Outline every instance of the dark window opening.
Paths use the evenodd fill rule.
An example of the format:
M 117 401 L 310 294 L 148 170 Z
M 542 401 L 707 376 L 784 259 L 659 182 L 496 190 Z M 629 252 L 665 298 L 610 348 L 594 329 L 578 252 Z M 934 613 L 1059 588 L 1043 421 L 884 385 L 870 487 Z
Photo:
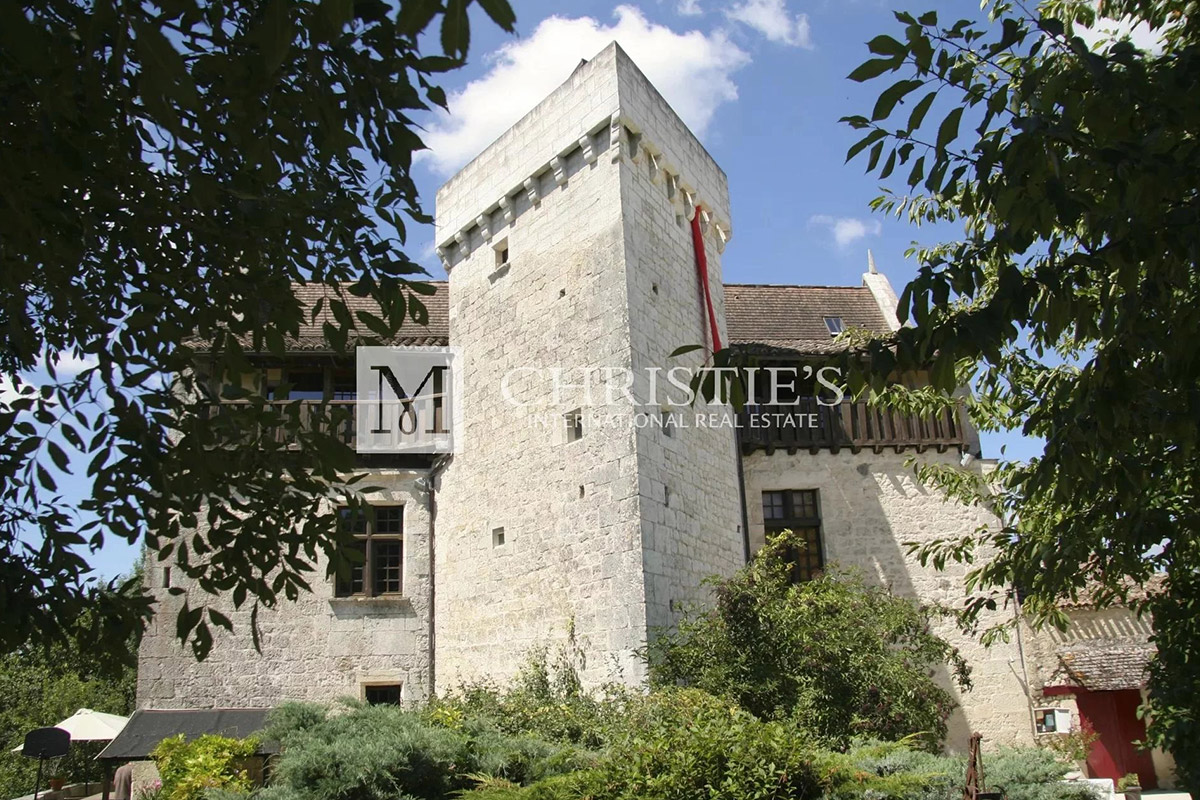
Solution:
M 763 491 L 763 509 L 765 533 L 768 539 L 786 530 L 791 530 L 803 540 L 805 546 L 788 548 L 787 557 L 791 565 L 791 576 L 794 583 L 805 582 L 817 576 L 823 568 L 821 525 L 817 490 L 812 490 Z
M 571 442 L 579 440 L 583 437 L 584 433 L 582 411 L 578 409 L 565 415 L 567 434 L 567 441 Z
M 347 554 L 354 553 L 347 578 L 338 578 L 334 593 L 339 597 L 395 595 L 403 594 L 403 506 L 376 506 L 371 509 L 372 513 L 366 513 L 346 507 L 338 509 L 339 523 L 343 531 L 354 535 L 355 542 L 347 547 Z
M 401 685 L 397 684 L 390 685 L 370 685 L 364 686 L 364 696 L 368 705 L 401 705 Z

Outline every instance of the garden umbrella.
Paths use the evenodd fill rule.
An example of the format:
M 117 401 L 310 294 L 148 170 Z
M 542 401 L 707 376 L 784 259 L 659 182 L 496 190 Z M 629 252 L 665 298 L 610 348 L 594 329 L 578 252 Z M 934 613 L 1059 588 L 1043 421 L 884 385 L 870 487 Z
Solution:
M 80 708 L 76 713 L 53 726 L 67 731 L 70 735 L 72 741 L 108 741 L 113 739 L 124 727 L 129 718 L 123 716 L 95 711 L 85 708 Z M 17 747 L 12 752 L 18 752 L 23 748 Z

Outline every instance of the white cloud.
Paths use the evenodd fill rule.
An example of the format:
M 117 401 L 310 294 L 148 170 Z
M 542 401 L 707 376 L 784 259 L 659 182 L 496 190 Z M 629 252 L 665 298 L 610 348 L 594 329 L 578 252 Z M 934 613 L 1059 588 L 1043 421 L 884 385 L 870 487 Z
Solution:
M 99 360 L 92 356 L 85 356 L 81 357 L 68 353 L 61 353 L 55 364 L 56 375 L 61 379 L 72 377 L 99 364 Z
M 1121 39 L 1128 38 L 1135 48 L 1156 55 L 1161 53 L 1163 49 L 1162 29 L 1153 29 L 1146 23 L 1142 22 L 1135 25 L 1128 18 L 1118 21 L 1098 16 L 1095 27 L 1090 28 L 1080 25 L 1075 25 L 1074 32 L 1087 43 L 1088 47 L 1097 52 L 1106 49 L 1109 44 Z
M 0 408 L 7 408 L 11 402 L 21 396 L 18 389 L 19 383 L 16 383 L 11 379 L 5 376 L 0 376 Z
M 827 228 L 831 231 L 835 242 L 839 248 L 847 246 L 854 242 L 867 236 L 876 236 L 881 233 L 882 227 L 880 221 L 871 219 L 863 220 L 848 217 L 836 218 L 829 215 L 815 215 L 809 218 L 809 224 Z
M 684 16 L 697 16 L 702 14 L 703 12 L 698 0 L 679 0 L 676 7 L 677 13 Z
M 552 16 L 542 21 L 528 38 L 509 42 L 487 57 L 493 63 L 487 74 L 448 96 L 449 116 L 440 111 L 423 137 L 430 150 L 423 155 L 438 173 L 447 174 L 469 161 L 568 77 L 582 59 L 592 57 L 616 39 L 682 118 L 698 134 L 702 133 L 721 104 L 737 100 L 737 88 L 730 75 L 749 61 L 749 56 L 719 31 L 706 34 L 696 30 L 681 33 L 647 20 L 639 9 L 624 4 L 615 10 L 615 22 L 608 26 L 589 17 L 571 18 Z
M 763 34 L 769 41 L 808 48 L 812 47 L 810 25 L 807 15 L 802 13 L 790 17 L 785 0 L 743 0 L 725 11 L 726 18 L 741 23 Z

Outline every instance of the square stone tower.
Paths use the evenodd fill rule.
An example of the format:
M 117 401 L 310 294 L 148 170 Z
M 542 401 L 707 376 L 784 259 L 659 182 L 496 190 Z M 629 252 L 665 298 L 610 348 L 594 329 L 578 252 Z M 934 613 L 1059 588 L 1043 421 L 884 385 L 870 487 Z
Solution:
M 702 353 L 670 359 L 680 345 L 709 344 L 708 321 L 693 251 L 691 218 L 699 212 L 708 264 L 708 285 L 721 338 L 725 338 L 720 253 L 731 232 L 726 176 L 632 61 L 615 43 L 577 68 L 563 84 L 448 182 L 437 195 L 437 248 L 451 276 L 450 336 L 462 353 L 465 419 L 461 431 L 462 448 L 438 475 L 434 554 L 434 661 L 439 692 L 480 677 L 509 678 L 537 648 L 570 643 L 586 683 L 641 680 L 645 671 L 637 652 L 688 603 L 707 599 L 702 578 L 736 570 L 745 560 L 734 430 L 695 426 L 697 407 L 664 408 L 663 394 L 652 398 L 650 384 L 675 366 L 700 364 Z M 689 424 L 669 431 L 660 424 L 670 410 Z

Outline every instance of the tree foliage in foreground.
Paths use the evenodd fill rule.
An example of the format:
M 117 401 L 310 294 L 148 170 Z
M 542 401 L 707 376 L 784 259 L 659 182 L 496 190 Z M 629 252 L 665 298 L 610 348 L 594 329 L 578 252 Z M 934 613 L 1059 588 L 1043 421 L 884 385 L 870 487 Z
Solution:
M 20 388 L 21 396 L 0 407 L 0 651 L 31 640 L 60 641 L 95 602 L 107 603 L 88 638 L 100 652 L 123 653 L 122 643 L 149 611 L 146 598 L 98 591 L 80 549 L 97 549 L 110 537 L 145 543 L 208 591 L 231 593 L 237 604 L 270 605 L 305 590 L 311 562 L 321 550 L 341 563 L 332 517 L 321 498 L 355 493 L 347 478 L 353 453 L 334 436 L 299 424 L 298 411 L 229 388 L 224 399 L 246 399 L 244 413 L 206 425 L 208 385 L 189 371 L 197 351 L 210 352 L 215 376 L 249 372 L 246 350 L 281 353 L 302 322 L 327 315 L 323 332 L 336 351 L 347 352 L 356 335 L 384 338 L 428 318 L 420 297 L 431 289 L 408 278 L 424 271 L 403 253 L 407 223 L 426 221 L 409 168 L 422 146 L 412 115 L 446 103 L 436 77 L 463 64 L 469 44 L 468 0 L 264 0 L 125 2 L 114 0 L 47 0 L 0 3 L 0 381 Z M 216 609 L 183 606 L 177 632 L 203 657 L 212 643 L 209 625 L 231 626 Z M 323 284 L 327 297 L 305 313 L 290 291 L 292 281 Z M 493 22 L 511 31 L 515 20 L 507 0 L 478 0 Z M 81 502 L 68 499 L 59 484 L 74 469 L 93 487 Z M 350 313 L 347 296 L 372 296 L 382 311 Z M 440 54 L 422 54 L 417 40 L 424 31 L 440 35 Z M 54 366 L 67 357 L 89 365 L 78 375 L 58 375 Z M 51 377 L 40 389 L 20 377 L 39 368 Z
M 101 663 L 92 648 L 85 643 L 70 640 L 46 646 L 29 643 L 0 655 L 0 797 L 19 797 L 32 793 L 38 761 L 10 752 L 12 748 L 22 746 L 25 734 L 30 730 L 55 724 L 83 708 L 126 716 L 135 709 L 136 669 L 132 666 Z M 50 763 L 51 772 L 43 775 L 43 791 L 46 774 L 55 774 L 70 783 L 90 781 L 96 785 L 102 776 L 99 764 L 93 760 L 106 742 L 73 742 L 66 757 Z M 140 630 L 121 646 L 129 652 L 136 654 L 140 638 Z M 140 586 L 141 570 L 136 569 L 128 582 L 130 586 Z M 90 610 L 88 617 L 100 612 Z M 90 627 L 89 619 L 81 627 Z
M 1113 37 L 1092 45 L 1078 34 L 1096 21 L 1093 2 L 1052 0 L 1030 14 L 1022 4 L 991 2 L 983 24 L 898 13 L 898 29 L 868 42 L 873 57 L 850 74 L 855 81 L 888 80 L 870 114 L 846 118 L 865 134 L 848 156 L 865 155 L 869 171 L 901 188 L 876 200 L 874 206 L 917 224 L 956 220 L 964 226 L 962 239 L 918 251 L 920 270 L 901 298 L 901 316 L 914 325 L 869 348 L 876 389 L 894 369 L 932 365 L 933 384 L 947 395 L 966 382 L 978 390 L 969 412 L 981 430 L 1016 430 L 1046 440 L 1045 454 L 1026 463 L 1004 463 L 989 479 L 1002 525 L 959 540 L 935 541 L 919 548 L 926 561 L 971 560 L 983 548 L 996 553 L 969 573 L 977 612 L 1014 584 L 1023 588 L 1034 621 L 1066 623 L 1056 601 L 1089 587 L 1101 604 L 1122 598 L 1156 572 L 1167 573 L 1165 592 L 1148 603 L 1156 618 L 1159 655 L 1153 671 L 1151 739 L 1176 754 L 1181 776 L 1193 791 L 1200 789 L 1200 743 L 1197 739 L 1197 640 L 1177 625 L 1193 625 L 1200 599 L 1197 594 L 1200 466 L 1200 351 L 1194 341 L 1200 330 L 1200 141 L 1200 103 L 1200 18 L 1196 2 L 1113 0 L 1099 4 L 1108 17 L 1146 23 L 1160 35 L 1161 51 L 1148 52 Z M 923 474 L 969 502 L 989 493 L 968 475 L 926 467 Z M 892 400 L 933 404 L 933 396 L 898 398 Z
M 955 648 L 931 631 L 929 613 L 910 600 L 891 595 L 885 588 L 868 586 L 855 574 L 831 570 L 810 581 L 794 585 L 790 578 L 789 548 L 803 545 L 802 539 L 787 534 L 774 539 L 738 574 L 715 584 L 716 607 L 690 614 L 675 631 L 662 634 L 649 648 L 652 683 L 656 686 L 688 685 L 725 698 L 763 719 L 791 719 L 820 739 L 840 747 L 856 736 L 895 740 L 916 734 L 927 748 L 940 748 L 955 702 L 934 677 L 942 669 L 965 689 L 970 687 L 968 667 Z

